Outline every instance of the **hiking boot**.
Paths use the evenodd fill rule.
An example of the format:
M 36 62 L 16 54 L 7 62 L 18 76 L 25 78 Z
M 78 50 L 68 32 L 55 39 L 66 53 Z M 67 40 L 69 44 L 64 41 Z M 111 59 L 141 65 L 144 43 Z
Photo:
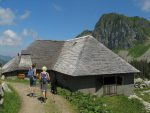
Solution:
M 36 97 L 36 94 L 34 93 L 33 92 L 32 97 Z
M 46 98 L 44 98 L 43 102 L 46 103 Z
M 30 93 L 29 96 L 32 97 L 33 95 L 33 93 Z
M 41 98 L 41 103 L 45 102 L 44 101 L 44 98 L 42 96 Z
M 31 95 L 31 94 L 30 92 L 29 94 L 26 95 L 30 97 Z

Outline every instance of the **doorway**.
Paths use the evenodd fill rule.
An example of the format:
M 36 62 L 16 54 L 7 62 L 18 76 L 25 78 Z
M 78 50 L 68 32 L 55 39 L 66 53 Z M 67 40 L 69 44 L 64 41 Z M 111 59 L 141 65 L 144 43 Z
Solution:
M 111 76 L 107 77 L 103 77 L 103 93 L 104 95 L 108 95 L 117 94 L 117 77 L 115 76 Z

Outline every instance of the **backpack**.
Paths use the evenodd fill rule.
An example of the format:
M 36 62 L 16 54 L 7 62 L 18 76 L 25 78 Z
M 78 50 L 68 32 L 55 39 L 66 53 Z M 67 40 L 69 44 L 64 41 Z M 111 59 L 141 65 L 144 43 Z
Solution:
M 29 70 L 27 75 L 29 76 L 27 77 L 31 77 L 34 76 L 34 71 L 35 70 L 31 69 Z
M 28 72 L 28 77 L 31 78 L 32 81 L 36 81 L 36 78 L 34 74 L 34 69 L 30 69 Z
M 46 74 L 48 73 L 41 73 L 41 81 L 44 85 L 45 84 L 48 82 L 47 79 L 47 75 Z

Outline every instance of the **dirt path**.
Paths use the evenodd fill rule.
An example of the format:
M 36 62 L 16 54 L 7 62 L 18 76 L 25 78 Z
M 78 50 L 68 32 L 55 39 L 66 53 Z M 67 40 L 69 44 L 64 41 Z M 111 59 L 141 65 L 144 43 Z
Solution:
M 37 86 L 36 91 L 37 97 L 30 97 L 26 95 L 29 93 L 29 86 L 25 85 L 26 84 L 14 83 L 10 83 L 11 86 L 14 87 L 14 88 L 19 94 L 22 100 L 22 106 L 19 113 L 75 113 L 75 110 L 73 108 L 65 99 L 58 95 L 53 95 L 50 93 L 48 93 L 48 99 L 46 103 L 42 103 L 36 98 L 40 97 L 40 91 L 38 87 Z

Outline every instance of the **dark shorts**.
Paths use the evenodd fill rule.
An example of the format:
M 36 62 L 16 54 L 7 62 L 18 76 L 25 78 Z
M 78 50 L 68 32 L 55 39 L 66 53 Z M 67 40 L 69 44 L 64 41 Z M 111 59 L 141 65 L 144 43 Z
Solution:
M 36 85 L 36 80 L 33 80 L 31 76 L 30 79 L 30 87 L 35 87 Z

